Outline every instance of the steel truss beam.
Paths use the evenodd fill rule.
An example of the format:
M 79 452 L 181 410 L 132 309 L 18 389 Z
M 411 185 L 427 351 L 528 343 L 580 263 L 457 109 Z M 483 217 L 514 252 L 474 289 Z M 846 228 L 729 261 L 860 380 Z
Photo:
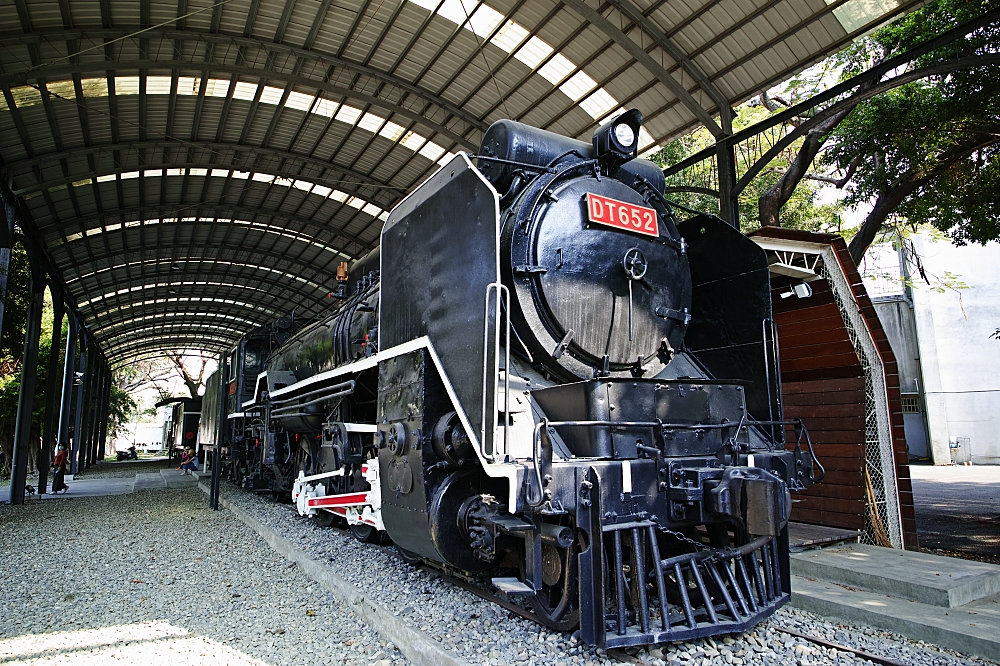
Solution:
M 426 103 L 435 105 L 460 119 L 469 126 L 484 132 L 489 126 L 474 115 L 467 112 L 430 90 L 421 87 L 392 74 L 339 57 L 310 50 L 246 37 L 177 29 L 145 30 L 141 35 L 130 39 L 162 39 L 183 42 L 200 41 L 216 50 L 220 46 L 234 46 L 245 49 L 259 49 L 272 57 L 278 55 L 290 56 L 318 64 L 326 68 L 334 67 L 357 74 L 371 77 L 379 81 L 405 91 Z M 136 32 L 137 28 L 81 29 L 77 30 L 0 33 L 2 43 L 10 45 L 17 44 L 50 46 L 54 43 L 83 42 L 87 40 L 97 43 L 123 40 Z M 259 71 L 251 67 L 247 72 L 257 76 Z
M 331 95 L 350 99 L 379 108 L 421 125 L 445 137 L 454 143 L 472 151 L 478 150 L 478 145 L 450 129 L 431 120 L 423 115 L 384 99 L 345 87 L 295 74 L 266 69 L 212 62 L 179 60 L 152 60 L 139 59 L 123 61 L 88 61 L 66 65 L 63 61 L 29 70 L 9 71 L 0 75 L 0 86 L 29 85 L 29 79 L 53 81 L 94 74 L 110 75 L 120 72 L 193 72 L 205 79 L 219 73 L 282 82 L 302 89 L 321 91 Z M 170 55 L 182 55 L 177 52 Z

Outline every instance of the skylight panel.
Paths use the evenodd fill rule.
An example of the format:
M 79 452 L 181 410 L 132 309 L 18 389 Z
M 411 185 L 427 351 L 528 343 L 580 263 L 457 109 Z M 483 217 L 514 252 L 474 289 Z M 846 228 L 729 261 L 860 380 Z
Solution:
M 98 183 L 113 181 L 117 178 L 115 174 L 111 174 L 107 175 L 98 176 L 96 179 Z
M 376 133 L 385 121 L 383 118 L 371 113 L 366 113 L 357 124 L 357 126 L 369 132 Z
M 139 76 L 120 76 L 115 78 L 115 91 L 116 95 L 139 95 Z
M 337 102 L 323 98 L 320 98 L 312 109 L 312 113 L 320 115 L 328 118 L 332 118 L 336 112 L 339 104 Z
M 313 194 L 316 194 L 324 198 L 329 196 L 333 190 L 331 188 L 321 185 L 315 185 L 312 191 Z
M 11 95 L 17 108 L 23 108 L 41 104 L 41 96 L 38 90 L 31 86 L 18 86 L 11 89 Z
M 102 77 L 98 78 L 81 79 L 81 89 L 83 97 L 87 98 L 98 97 L 106 97 L 108 94 L 107 79 Z
M 229 176 L 229 170 L 225 169 L 211 169 L 211 176 L 216 177 L 220 177 L 225 178 Z
M 356 124 L 357 120 L 362 116 L 362 110 L 343 104 L 337 112 L 336 116 L 336 120 L 352 125 Z
M 296 179 L 291 182 L 292 186 L 297 189 L 307 192 L 312 191 L 313 183 Z
M 281 88 L 279 88 L 272 86 L 265 86 L 261 95 L 260 100 L 261 103 L 274 105 L 278 105 L 284 92 Z
M 130 179 L 134 179 L 139 177 L 139 171 L 132 171 L 126 172 L 121 174 L 120 178 L 123 180 Z
M 346 202 L 349 197 L 349 195 L 343 192 L 338 190 L 334 190 L 329 198 L 333 199 L 341 203 Z
M 256 95 L 257 87 L 259 85 L 241 81 L 237 81 L 234 91 L 233 98 L 248 101 L 253 101 Z
M 580 107 L 594 119 L 598 119 L 602 117 L 619 106 L 618 102 L 602 88 L 601 88 L 585 99 L 579 102 Z
M 477 35 L 484 38 L 490 34 L 503 20 L 503 15 L 485 3 L 480 5 L 472 15 L 470 20 L 465 27 Z
M 463 5 L 463 0 L 445 0 L 437 11 L 438 15 L 458 25 L 462 25 L 467 21 L 466 9 Z M 464 0 L 473 4 L 473 0 Z
M 366 202 L 356 197 L 352 197 L 346 201 L 346 204 L 351 207 L 361 210 L 364 206 Z
M 76 97 L 76 93 L 74 83 L 71 79 L 66 81 L 59 81 L 48 83 L 46 83 L 46 88 L 51 94 L 70 101 L 75 101 Z M 0 100 L 4 99 L 1 95 Z
M 193 176 L 207 176 L 208 172 L 208 169 L 202 168 L 189 168 L 188 171 L 188 175 Z
M 512 21 L 508 21 L 494 37 L 491 41 L 491 43 L 508 53 L 514 50 L 527 37 L 529 33 L 526 29 Z
M 177 94 L 180 95 L 197 95 L 200 87 L 200 77 L 178 77 Z
M 364 212 L 373 217 L 377 217 L 382 211 L 382 209 L 368 202 L 361 210 Z
M 400 142 L 400 144 L 415 152 L 421 148 L 427 140 L 420 135 L 413 132 L 408 132 Z
M 583 71 L 581 70 L 560 86 L 560 90 L 572 100 L 577 101 L 586 95 L 595 88 L 597 84 L 595 80 Z
M 285 107 L 299 110 L 304 112 L 308 112 L 313 102 L 314 97 L 309 95 L 293 91 L 289 93 L 289 95 L 285 102 Z
M 552 53 L 553 49 L 545 42 L 536 36 L 532 36 L 514 55 L 515 58 L 522 62 L 530 68 L 534 69 L 547 57 Z
M 560 53 L 556 53 L 544 66 L 539 69 L 538 74 L 540 75 L 551 83 L 555 84 L 569 76 L 576 68 L 574 63 Z
M 444 148 L 437 144 L 429 140 L 419 151 L 419 154 L 434 162 L 446 152 Z
M 230 81 L 227 79 L 222 79 L 214 78 L 208 80 L 206 88 L 206 96 L 220 98 L 224 98 L 227 96 L 230 85 Z
M 405 128 L 397 124 L 390 121 L 386 121 L 384 126 L 379 130 L 379 134 L 391 141 L 395 141 L 404 134 Z

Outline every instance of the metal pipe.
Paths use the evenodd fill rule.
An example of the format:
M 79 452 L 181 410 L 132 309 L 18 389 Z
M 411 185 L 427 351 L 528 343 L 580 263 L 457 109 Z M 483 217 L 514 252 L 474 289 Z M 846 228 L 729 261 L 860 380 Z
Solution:
M 350 381 L 335 385 L 316 389 L 289 398 L 273 399 L 271 401 L 272 405 L 276 405 L 297 400 L 326 391 L 342 390 L 348 388 L 353 388 L 355 383 L 352 379 Z
M 275 417 L 283 416 L 284 411 L 295 409 L 300 409 L 303 407 L 337 398 L 344 397 L 353 394 L 355 381 L 351 380 L 352 381 L 345 383 L 350 385 L 349 388 L 327 395 L 323 395 L 317 398 L 307 402 L 280 408 L 271 411 L 271 415 Z M 345 384 L 341 384 L 340 386 L 345 386 Z M 338 387 L 331 387 L 333 389 Z
M 77 333 L 75 316 L 72 310 L 67 310 L 67 322 L 68 328 L 66 340 L 63 375 L 60 402 L 59 420 L 56 435 L 57 443 L 68 443 L 69 422 L 72 402 L 74 368 L 76 364 Z

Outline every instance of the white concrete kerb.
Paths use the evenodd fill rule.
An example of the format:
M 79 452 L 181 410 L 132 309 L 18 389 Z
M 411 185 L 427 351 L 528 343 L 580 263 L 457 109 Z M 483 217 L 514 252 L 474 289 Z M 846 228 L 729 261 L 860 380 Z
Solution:
M 288 560 L 295 563 L 311 578 L 333 595 L 374 629 L 386 640 L 392 642 L 406 658 L 419 666 L 471 666 L 468 662 L 451 654 L 425 633 L 407 625 L 392 613 L 373 601 L 352 583 L 335 572 L 329 567 L 313 559 L 302 550 L 243 510 L 220 497 L 220 505 L 230 510 L 236 517 L 254 530 L 277 552 Z M 198 483 L 198 487 L 207 494 L 210 490 L 205 483 Z

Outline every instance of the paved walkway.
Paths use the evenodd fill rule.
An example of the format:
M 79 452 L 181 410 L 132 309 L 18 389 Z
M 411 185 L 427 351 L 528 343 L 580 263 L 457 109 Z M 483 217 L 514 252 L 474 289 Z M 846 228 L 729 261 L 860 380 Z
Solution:
M 169 464 L 166 458 L 158 458 L 135 461 L 111 462 L 100 463 L 74 478 L 67 475 L 68 490 L 54 495 L 50 493 L 29 495 L 25 499 L 27 503 L 43 500 L 109 496 L 130 494 L 135 491 L 156 488 L 180 488 L 197 485 L 198 476 L 184 475 Z M 7 501 L 9 482 L 0 487 L 0 503 Z M 28 478 L 28 484 L 34 486 L 37 482 L 37 475 Z M 49 488 L 52 481 L 50 475 Z
M 1000 563 L 1000 466 L 944 466 L 910 465 L 918 534 L 921 547 L 973 556 L 977 559 Z

